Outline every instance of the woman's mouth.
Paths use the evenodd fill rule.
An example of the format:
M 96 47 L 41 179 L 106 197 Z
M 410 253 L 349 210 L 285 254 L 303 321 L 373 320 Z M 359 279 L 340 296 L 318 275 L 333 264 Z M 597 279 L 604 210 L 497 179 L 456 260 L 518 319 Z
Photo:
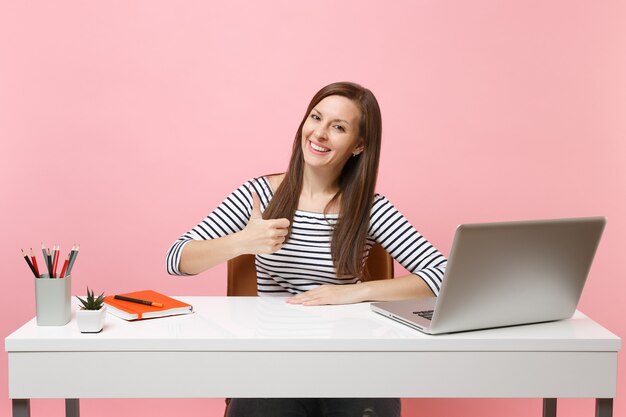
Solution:
M 330 149 L 326 148 L 316 144 L 309 140 L 309 146 L 312 151 L 317 154 L 324 154 L 330 151 Z

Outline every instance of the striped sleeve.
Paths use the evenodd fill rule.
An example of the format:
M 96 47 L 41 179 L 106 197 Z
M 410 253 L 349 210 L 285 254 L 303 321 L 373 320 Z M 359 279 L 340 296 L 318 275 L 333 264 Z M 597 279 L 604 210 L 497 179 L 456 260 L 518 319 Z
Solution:
M 251 191 L 255 190 L 260 197 L 262 209 L 267 201 L 266 192 L 261 182 L 257 179 L 253 179 L 243 184 L 229 195 L 226 198 L 223 202 L 195 227 L 183 235 L 171 245 L 166 256 L 166 268 L 168 273 L 172 275 L 190 275 L 180 271 L 179 267 L 181 254 L 183 249 L 186 244 L 193 240 L 206 240 L 218 238 L 238 232 L 244 229 L 250 218 L 252 210 L 252 196 Z
M 441 285 L 447 262 L 446 258 L 414 228 L 398 210 L 383 196 L 376 195 L 372 208 L 370 219 L 369 235 L 377 242 L 397 261 L 407 270 L 423 279 L 436 296 L 438 295 Z

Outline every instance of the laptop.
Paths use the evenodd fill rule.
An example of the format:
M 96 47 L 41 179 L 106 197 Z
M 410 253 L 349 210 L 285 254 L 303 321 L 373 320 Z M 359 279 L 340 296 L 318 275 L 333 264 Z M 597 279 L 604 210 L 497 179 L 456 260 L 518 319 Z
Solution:
M 575 311 L 606 222 L 606 217 L 585 218 L 472 224 L 463 224 L 457 228 L 442 284 L 438 297 L 371 303 L 371 310 L 428 334 L 439 334 L 550 321 L 570 318 Z

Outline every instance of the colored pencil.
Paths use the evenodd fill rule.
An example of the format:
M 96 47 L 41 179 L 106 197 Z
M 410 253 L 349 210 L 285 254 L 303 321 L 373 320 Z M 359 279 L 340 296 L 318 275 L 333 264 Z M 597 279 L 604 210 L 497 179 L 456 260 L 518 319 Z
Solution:
M 59 277 L 60 278 L 64 278 L 69 262 L 70 256 L 69 253 L 65 260 L 60 274 Z
M 56 278 L 57 276 L 56 272 L 57 272 L 58 261 L 59 257 L 60 248 L 58 244 L 53 246 L 53 252 L 52 257 L 53 255 L 53 260 L 52 277 Z
M 52 270 L 50 262 L 49 254 L 49 250 L 45 247 L 44 243 L 42 241 L 42 251 L 44 259 L 48 272 L 48 276 L 51 277 L 52 275 Z
M 51 253 L 50 248 L 47 248 L 47 256 L 49 267 L 49 278 L 54 278 L 53 269 L 53 261 Z
M 114 298 L 120 300 L 151 306 L 158 307 L 163 307 L 163 304 L 161 303 L 145 300 L 119 295 L 115 295 Z
M 35 255 L 34 256 L 34 252 L 32 248 L 30 248 L 30 254 L 33 265 L 35 269 L 36 275 L 38 278 L 40 275 L 39 270 Z
M 24 258 L 29 266 L 29 267 L 37 279 L 39 277 L 30 259 L 29 259 L 27 254 L 25 254 L 23 250 L 21 250 L 24 257 Z
M 48 268 L 48 266 L 46 254 L 45 246 L 43 242 L 42 243 L 42 252 L 45 264 L 46 264 L 46 268 Z
M 68 266 L 67 275 L 70 275 L 75 261 L 78 254 L 79 248 L 80 248 L 79 245 L 75 245 L 75 248 L 73 247 L 71 252 L 69 265 Z

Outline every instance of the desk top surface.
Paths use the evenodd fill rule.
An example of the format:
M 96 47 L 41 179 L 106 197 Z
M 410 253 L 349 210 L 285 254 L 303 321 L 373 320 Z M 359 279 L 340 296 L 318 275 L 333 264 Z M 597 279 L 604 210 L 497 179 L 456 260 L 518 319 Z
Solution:
M 554 322 L 434 336 L 424 334 L 372 312 L 368 303 L 346 305 L 310 307 L 286 304 L 284 298 L 252 297 L 181 297 L 174 297 L 194 305 L 193 314 L 129 322 L 108 314 L 103 331 L 97 334 L 80 334 L 72 312 L 72 320 L 64 326 L 37 326 L 34 318 L 4 339 L 6 352 L 103 351 L 526 351 L 620 351 L 621 339 L 578 311 L 571 319 Z

